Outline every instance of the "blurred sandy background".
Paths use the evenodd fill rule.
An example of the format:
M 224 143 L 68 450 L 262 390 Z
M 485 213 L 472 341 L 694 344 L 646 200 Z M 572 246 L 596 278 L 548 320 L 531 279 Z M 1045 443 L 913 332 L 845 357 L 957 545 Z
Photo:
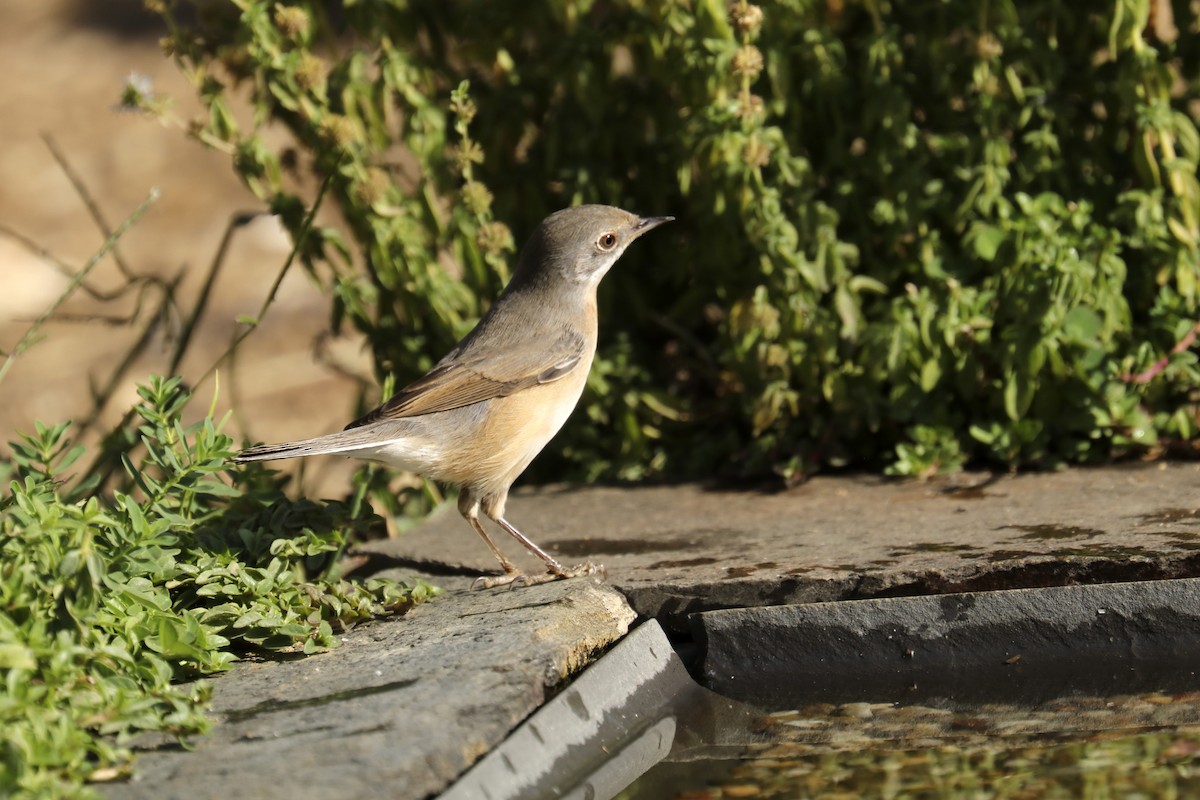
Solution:
M 176 113 L 185 119 L 197 111 L 191 87 L 159 50 L 160 27 L 137 0 L 0 0 L 0 127 L 0 347 L 7 353 L 65 288 L 70 279 L 28 246 L 31 242 L 77 272 L 105 238 L 41 136 L 49 135 L 88 189 L 108 223 L 115 228 L 157 187 L 162 196 L 140 223 L 120 241 L 118 250 L 131 272 L 171 277 L 183 270 L 178 299 L 184 312 L 192 308 L 232 215 L 263 208 L 234 177 L 225 154 L 209 151 L 182 133 L 143 116 L 115 110 L 124 82 L 132 72 L 149 77 L 156 93 L 174 97 Z M 328 305 L 298 265 L 289 275 L 264 322 L 242 346 L 235 365 L 221 369 L 218 412 L 237 408 L 229 433 L 264 440 L 299 438 L 340 429 L 352 415 L 357 383 L 315 356 L 318 340 L 349 373 L 370 376 L 370 365 L 356 337 L 328 340 Z M 147 291 L 136 325 L 105 324 L 98 317 L 128 316 L 138 308 L 134 291 L 115 301 L 101 301 L 80 290 L 42 330 L 42 340 L 16 360 L 0 387 L 0 425 L 5 443 L 38 420 L 48 423 L 85 417 L 92 408 L 94 394 L 109 383 L 120 361 L 132 349 L 160 295 Z M 207 310 L 179 372 L 194 383 L 227 347 L 240 314 L 256 314 L 288 254 L 289 242 L 270 219 L 263 218 L 236 233 Z M 153 373 L 167 371 L 173 347 L 166 328 L 160 328 L 117 386 L 96 427 L 100 432 L 115 422 L 136 399 L 135 385 Z M 126 283 L 111 255 L 95 268 L 86 284 L 98 292 L 110 292 Z M 335 495 L 345 491 L 341 462 L 327 459 L 308 480 Z M 206 411 L 215 390 L 211 379 L 196 385 L 195 413 Z

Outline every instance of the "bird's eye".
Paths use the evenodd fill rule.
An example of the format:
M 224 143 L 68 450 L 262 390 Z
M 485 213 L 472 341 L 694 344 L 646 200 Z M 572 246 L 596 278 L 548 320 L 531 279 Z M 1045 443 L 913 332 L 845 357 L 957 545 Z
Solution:
M 616 235 L 611 232 L 607 232 L 600 235 L 596 242 L 596 245 L 600 250 L 605 252 L 610 251 L 616 246 L 618 240 Z

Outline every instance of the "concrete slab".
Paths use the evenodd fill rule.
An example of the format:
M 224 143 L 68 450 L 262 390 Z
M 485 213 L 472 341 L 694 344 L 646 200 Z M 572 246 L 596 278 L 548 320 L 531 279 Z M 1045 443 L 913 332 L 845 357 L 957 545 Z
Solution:
M 1158 463 L 996 477 L 973 473 L 931 483 L 891 481 L 875 477 L 820 476 L 793 490 L 777 493 L 712 489 L 701 486 L 546 488 L 516 492 L 509 504 L 507 517 L 533 539 L 567 562 L 589 559 L 606 565 L 608 581 L 625 594 L 638 613 L 677 628 L 683 615 L 704 610 L 878 597 L 1200 575 L 1200 464 Z M 443 585 L 464 585 L 475 576 L 496 570 L 490 552 L 451 507 L 404 536 L 368 545 L 362 549 L 406 568 L 417 564 L 438 572 Z M 496 539 L 513 559 L 533 570 L 538 565 L 501 532 Z
M 402 618 L 372 622 L 346 634 L 339 649 L 305 658 L 244 664 L 214 681 L 214 710 L 219 721 L 211 735 L 193 741 L 191 752 L 169 747 L 140 754 L 132 781 L 99 787 L 108 798 L 202 799 L 239 797 L 353 798 L 422 798 L 438 793 L 544 703 L 547 694 L 626 633 L 634 615 L 620 594 L 590 578 L 507 591 L 455 593 L 414 609 Z

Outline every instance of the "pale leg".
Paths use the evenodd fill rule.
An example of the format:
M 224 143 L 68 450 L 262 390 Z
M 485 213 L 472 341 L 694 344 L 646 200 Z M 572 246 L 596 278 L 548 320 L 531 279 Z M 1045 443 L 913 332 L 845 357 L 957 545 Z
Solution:
M 501 583 L 510 583 L 514 580 L 524 577 L 520 570 L 506 558 L 484 528 L 478 517 L 480 503 L 472 497 L 468 489 L 463 489 L 459 499 L 458 507 L 461 514 L 471 526 L 483 539 L 500 564 L 505 574 L 501 577 L 493 578 L 481 577 L 472 585 L 476 588 L 488 588 L 492 585 L 489 581 L 501 581 Z
M 460 511 L 484 538 L 500 560 L 506 572 L 501 576 L 479 578 L 473 585 L 478 588 L 490 588 L 519 582 L 528 585 L 539 584 L 561 579 L 604 572 L 602 568 L 588 562 L 569 568 L 565 567 L 552 556 L 529 539 L 503 517 L 506 496 L 488 495 L 480 501 L 468 499 L 465 506 L 460 496 Z M 546 564 L 547 572 L 541 575 L 532 577 L 526 575 L 500 555 L 498 549 L 483 530 L 476 514 L 481 506 L 483 513 L 499 525 L 525 547 L 535 554 Z

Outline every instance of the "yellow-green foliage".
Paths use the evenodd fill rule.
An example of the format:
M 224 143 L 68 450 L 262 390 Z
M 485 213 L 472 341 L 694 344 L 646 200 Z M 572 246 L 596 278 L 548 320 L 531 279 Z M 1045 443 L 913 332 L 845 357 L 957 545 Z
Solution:
M 210 113 L 194 129 L 200 139 L 230 151 L 238 173 L 298 233 L 313 179 L 329 174 L 350 242 L 325 229 L 308 238 L 301 253 L 329 287 L 335 320 L 349 322 L 368 338 L 381 372 L 413 379 L 465 332 L 503 284 L 514 245 L 547 211 L 585 200 L 680 217 L 671 234 L 655 237 L 609 278 L 602 292 L 603 342 L 583 408 L 589 424 L 569 424 L 556 451 L 592 475 L 777 471 L 789 477 L 822 465 L 863 464 L 911 474 L 955 467 L 969 459 L 1017 465 L 1093 460 L 1194 436 L 1200 371 L 1186 350 L 1155 366 L 1195 324 L 1200 207 L 1195 101 L 1200 50 L 1195 6 L 1159 3 L 1152 24 L 1149 0 L 1116 0 L 1105 4 L 900 2 L 556 0 L 522 3 L 238 1 L 190 6 L 159 0 L 172 28 L 167 47 L 194 81 Z M 230 93 L 246 93 L 256 109 L 252 125 L 239 127 L 229 109 Z M 280 123 L 296 137 L 294 146 L 274 147 L 262 134 Z
M 0 797 L 50 797 L 83 795 L 83 780 L 120 777 L 130 756 L 129 740 L 148 730 L 185 736 L 204 732 L 210 725 L 202 710 L 209 691 L 205 684 L 176 685 L 175 681 L 228 669 L 239 653 L 288 650 L 308 652 L 336 645 L 336 633 L 366 618 L 417 603 L 434 591 L 423 583 L 414 588 L 380 580 L 352 583 L 335 576 L 336 558 L 348 539 L 378 520 L 361 502 L 320 504 L 284 500 L 273 476 L 261 469 L 229 473 L 232 442 L 209 418 L 187 427 L 179 421 L 188 397 L 177 379 L 154 379 L 141 390 L 134 423 L 116 430 L 89 467 L 80 467 L 83 448 L 70 444 L 67 424 L 43 427 L 11 444 L 12 458 L 0 465 L 8 484 L 0 503 L 0 714 Z M 107 465 L 115 461 L 125 477 L 108 474 Z

